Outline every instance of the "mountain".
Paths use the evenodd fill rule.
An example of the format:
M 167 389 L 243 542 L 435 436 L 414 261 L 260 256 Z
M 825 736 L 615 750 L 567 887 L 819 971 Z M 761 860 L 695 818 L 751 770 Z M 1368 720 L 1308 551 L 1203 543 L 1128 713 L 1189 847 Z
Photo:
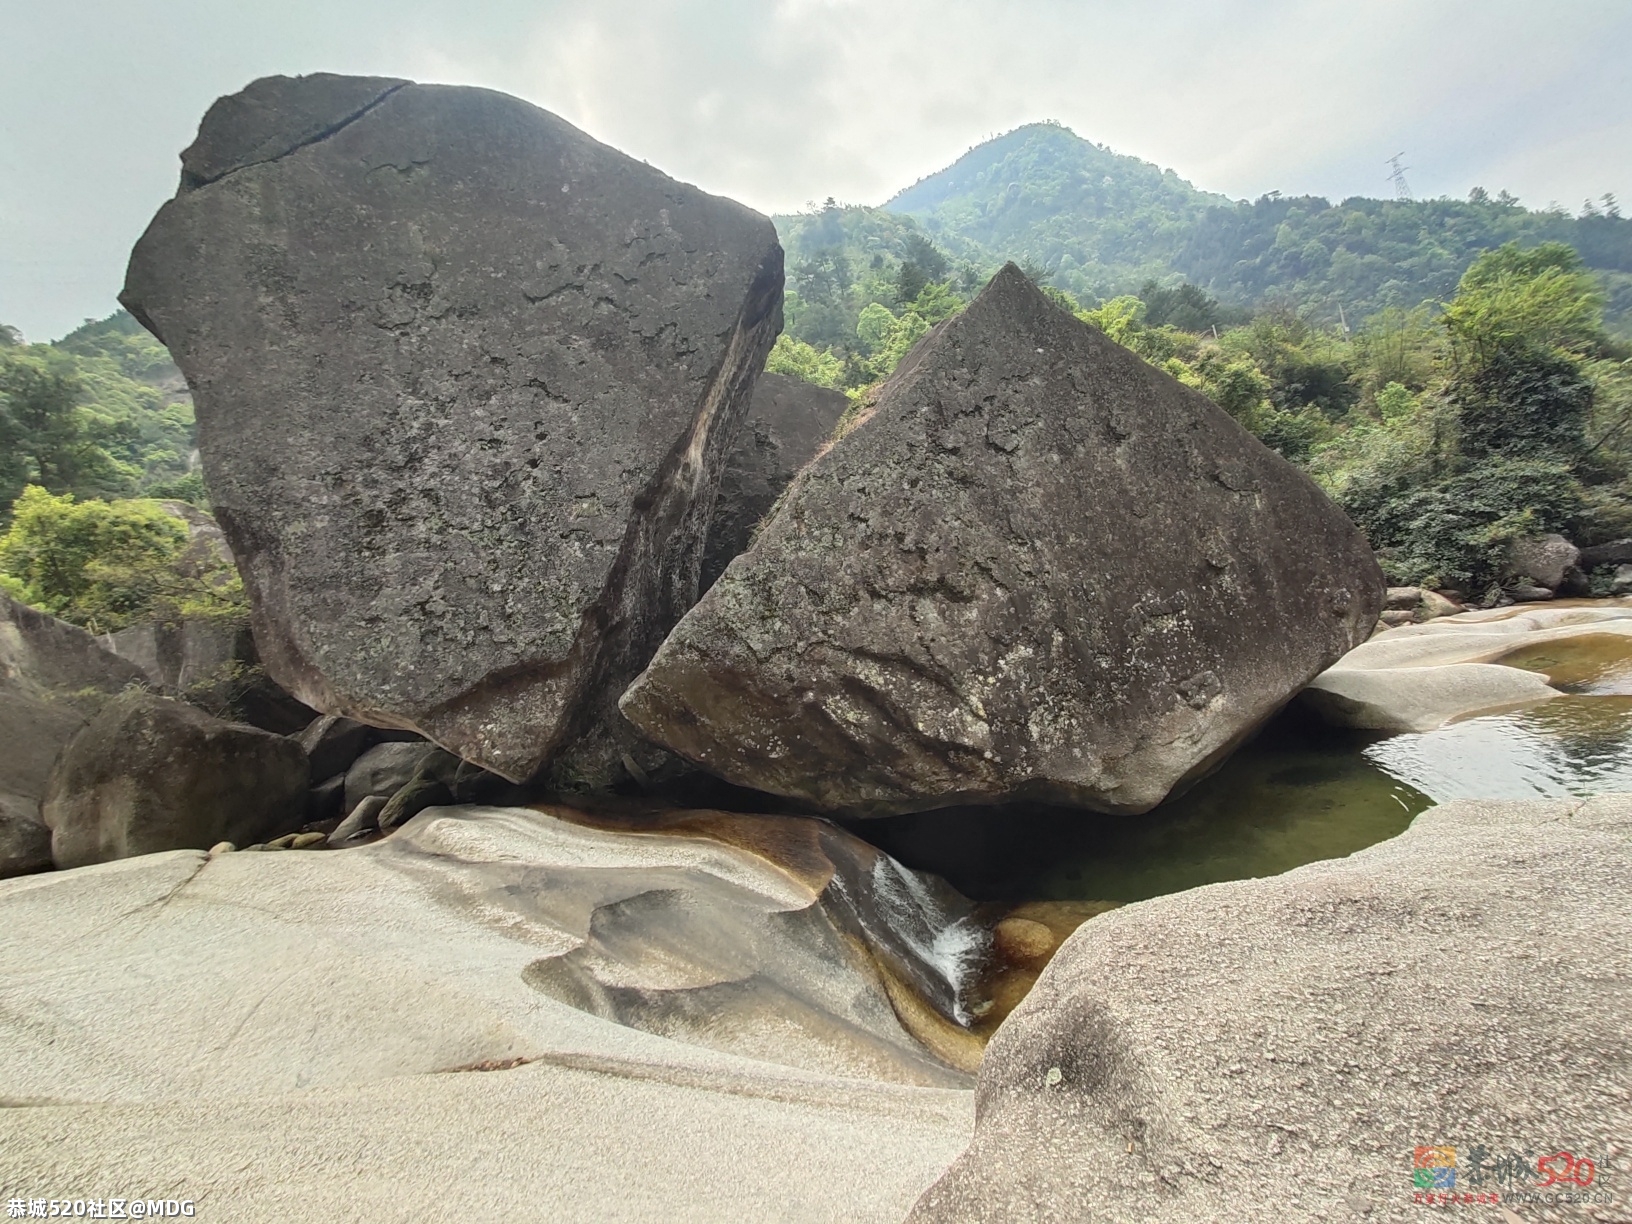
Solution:
M 1011 257 L 1046 271 L 1050 283 L 1088 301 L 1136 291 L 1146 281 L 1189 281 L 1230 305 L 1291 307 L 1313 322 L 1357 321 L 1386 308 L 1448 298 L 1462 272 L 1480 252 L 1514 239 L 1527 246 L 1560 240 L 1574 247 L 1597 274 L 1610 300 L 1609 324 L 1623 333 L 1632 328 L 1632 225 L 1606 196 L 1604 209 L 1573 218 L 1562 211 L 1529 211 L 1504 192 L 1494 197 L 1478 189 L 1466 200 L 1405 201 L 1352 198 L 1335 205 L 1323 197 L 1267 195 L 1255 201 L 1236 201 L 1197 189 L 1174 173 L 1083 139 L 1062 125 L 1030 124 L 975 147 L 946 169 L 919 181 L 887 202 L 884 210 L 916 220 L 937 244 L 956 257 L 988 269 Z
M 1048 270 L 1053 284 L 1083 297 L 1103 297 L 1167 274 L 1208 209 L 1232 204 L 1226 197 L 1200 191 L 1173 172 L 1086 141 L 1060 124 L 1042 123 L 1025 126 L 973 148 L 948 168 L 919 181 L 887 202 L 884 209 L 916 218 L 931 237 L 964 258 L 984 252 L 989 261 L 1015 258 Z

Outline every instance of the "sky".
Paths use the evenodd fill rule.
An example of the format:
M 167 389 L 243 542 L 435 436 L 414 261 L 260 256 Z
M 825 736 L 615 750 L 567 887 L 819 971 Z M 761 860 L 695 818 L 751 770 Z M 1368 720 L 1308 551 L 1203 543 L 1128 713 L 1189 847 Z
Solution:
M 1632 202 L 1632 7 L 1628 0 L 843 0 L 138 0 L 0 0 L 0 320 L 41 341 L 113 310 L 131 245 L 176 184 L 178 158 L 210 102 L 260 76 L 333 70 L 502 89 L 556 112 L 591 134 L 678 177 L 768 212 L 795 211 L 826 198 L 875 205 L 989 137 L 1041 118 L 1058 120 L 1090 139 L 1173 170 L 1202 188 L 1248 199 L 1265 193 L 1390 196 L 1388 157 L 1403 150 L 1408 182 L 1419 197 L 1508 189 L 1531 207 L 1580 205 L 1611 191 Z

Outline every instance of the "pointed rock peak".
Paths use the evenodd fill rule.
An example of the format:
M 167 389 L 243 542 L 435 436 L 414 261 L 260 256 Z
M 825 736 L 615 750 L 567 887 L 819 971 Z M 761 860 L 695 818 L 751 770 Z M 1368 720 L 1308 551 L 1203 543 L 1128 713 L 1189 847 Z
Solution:
M 318 73 L 299 77 L 271 76 L 258 79 L 237 93 L 219 98 L 205 114 L 194 142 L 182 154 L 182 191 L 194 190 L 245 167 L 275 160 L 334 133 L 410 82 L 404 79 Z
M 870 415 L 801 471 L 750 547 L 678 626 L 620 704 L 642 733 L 730 781 L 840 813 L 872 816 L 970 803 L 1034 799 L 1123 813 L 1143 812 L 1210 769 L 1315 675 L 1370 633 L 1382 601 L 1381 575 L 1362 536 L 1309 478 L 1262 445 L 1215 405 L 1070 315 L 1009 264 L 968 308 L 923 339 L 879 393 Z

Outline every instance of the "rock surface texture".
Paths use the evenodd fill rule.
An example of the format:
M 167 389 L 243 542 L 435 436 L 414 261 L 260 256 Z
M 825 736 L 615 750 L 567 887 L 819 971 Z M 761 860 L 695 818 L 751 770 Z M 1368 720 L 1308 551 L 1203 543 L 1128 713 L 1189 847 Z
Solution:
M 1313 864 L 1275 878 L 1219 884 L 1128 906 L 1090 921 L 1062 947 L 1032 993 L 992 1039 L 979 1077 L 976 1135 L 968 1150 L 918 1203 L 912 1222 L 1067 1221 L 1256 1223 L 1269 1220 L 1402 1221 L 1427 1218 L 1413 1198 L 1413 1152 L 1421 1144 L 1456 1147 L 1459 1191 L 1502 1189 L 1470 1178 L 1474 1146 L 1486 1149 L 1486 1163 L 1518 1153 L 1525 1171 L 1517 1189 L 1533 1189 L 1537 1155 L 1563 1150 L 1595 1160 L 1599 1203 L 1511 1202 L 1521 1220 L 1623 1220 L 1632 1206 L 1632 1104 L 1626 1088 L 1632 1081 L 1632 913 L 1621 899 L 1632 862 L 1632 796 L 1577 801 L 1458 801 L 1423 813 L 1404 835 L 1344 859 Z
M 764 374 L 756 384 L 750 408 L 724 469 L 702 564 L 701 589 L 709 589 L 731 560 L 749 547 L 756 529 L 800 468 L 810 461 L 831 435 L 850 400 L 842 393 L 779 374 Z
M 621 704 L 644 734 L 730 781 L 859 816 L 1025 797 L 1140 813 L 1210 768 L 1311 678 L 1371 632 L 1384 596 L 1381 575 L 1363 538 L 1311 481 L 1247 434 L 1214 405 L 1058 308 L 1010 264 L 962 314 L 939 326 L 900 364 L 868 416 L 801 472 L 751 551 L 738 559 L 676 629 Z
M 0 884 L 0 1153 L 0 1185 L 12 1195 L 52 1184 L 137 1183 L 200 1200 L 199 1217 L 217 1221 L 439 1220 L 488 1221 L 896 1221 L 969 1139 L 971 1079 L 936 1060 L 899 1021 L 881 965 L 932 976 L 945 965 L 945 931 L 879 869 L 877 851 L 822 821 L 691 812 L 640 833 L 569 821 L 560 810 L 462 809 L 425 812 L 388 840 L 357 850 L 294 854 L 177 852 Z
M 0 878 L 51 867 L 50 837 L 42 822 L 39 805 L 57 756 L 111 696 L 145 679 L 141 669 L 109 652 L 88 632 L 0 595 Z
M 1508 656 L 1531 653 L 1548 643 L 1580 639 L 1632 636 L 1632 606 L 1593 604 L 1531 605 L 1468 612 L 1380 632 L 1313 680 L 1299 699 L 1333 725 L 1390 733 L 1431 731 L 1478 712 L 1526 706 L 1563 695 L 1544 672 L 1508 665 Z
M 611 781 L 634 740 L 619 723 L 612 703 L 692 600 L 719 469 L 781 319 L 782 252 L 766 217 L 663 176 L 524 102 L 486 90 L 323 75 L 264 79 L 214 104 L 183 159 L 182 186 L 136 245 L 121 301 L 167 344 L 193 388 L 210 499 L 244 577 L 263 663 L 276 681 L 317 710 L 419 731 L 466 759 L 518 781 L 551 762 L 566 780 Z
M 52 851 L 57 867 L 68 868 L 168 850 L 205 849 L 224 840 L 241 846 L 294 829 L 305 818 L 309 764 L 298 741 L 244 725 L 225 723 L 179 701 L 135 690 L 113 699 L 70 743 L 54 766 L 41 808 L 44 822 L 52 830 Z

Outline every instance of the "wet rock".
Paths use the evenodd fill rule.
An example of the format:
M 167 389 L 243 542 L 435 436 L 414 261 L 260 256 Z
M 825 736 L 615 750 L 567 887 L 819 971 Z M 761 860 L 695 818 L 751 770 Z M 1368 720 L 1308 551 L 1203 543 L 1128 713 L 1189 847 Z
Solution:
M 389 799 L 379 812 L 378 824 L 382 832 L 390 832 L 428 807 L 451 805 L 455 801 L 451 787 L 441 779 L 420 772 Z
M 331 845 L 339 846 L 379 829 L 379 815 L 387 803 L 386 797 L 377 795 L 367 795 L 360 800 L 341 823 L 329 835 L 328 840 Z
M 1606 796 L 1590 800 L 1457 801 L 1421 814 L 1405 834 L 1340 860 L 1315 863 L 1276 877 L 1212 885 L 1126 906 L 1086 924 L 1062 946 L 1029 996 L 994 1035 L 979 1074 L 976 1133 L 968 1149 L 920 1199 L 911 1222 L 1114 1221 L 1129 1223 L 1418 1218 L 1408 1177 L 1415 1145 L 1467 1135 L 1500 1156 L 1545 1142 L 1624 1164 L 1624 1136 L 1632 1132 L 1632 1053 L 1624 1018 L 1632 1009 L 1632 909 L 1605 904 L 1632 870 L 1632 797 Z M 1547 1050 L 1546 1057 L 1496 1058 L 1500 1050 Z M 1352 1214 L 1333 1210 L 1340 1195 L 1365 1206 Z
M 61 751 L 112 695 L 144 681 L 142 670 L 112 653 L 86 631 L 0 595 L 0 771 L 0 878 L 49 867 L 49 853 L 40 861 L 42 819 L 39 805 L 53 765 Z
M 1505 593 L 1513 603 L 1528 603 L 1549 601 L 1555 597 L 1555 592 L 1548 587 L 1524 584 L 1520 584 L 1505 588 Z
M 621 702 L 626 716 L 649 737 L 729 781 L 845 813 L 869 815 L 1029 797 L 1111 811 L 1140 812 L 1207 771 L 1306 682 L 1372 631 L 1383 599 L 1382 577 L 1361 535 L 1306 476 L 1264 447 L 1214 405 L 1055 306 L 1011 264 L 966 311 L 937 328 L 896 369 L 870 414 L 802 472 L 756 540 L 680 624 Z
M 1010 917 L 999 922 L 993 930 L 996 951 L 1009 959 L 1021 961 L 1035 960 L 1046 957 L 1055 949 L 1056 942 L 1053 932 L 1045 924 L 1024 918 Z
M 65 750 L 53 770 L 42 805 L 43 819 L 52 832 L 53 857 L 58 867 L 73 867 L 166 850 L 209 847 L 222 840 L 245 844 L 302 823 L 307 799 L 307 762 L 297 742 L 244 725 L 223 723 L 184 703 L 134 690 L 111 700 Z
M 845 394 L 778 374 L 764 374 L 756 384 L 747 418 L 741 427 L 722 476 L 701 569 L 701 589 L 707 591 L 732 559 L 748 548 L 754 532 L 798 470 L 805 465 L 828 440 L 850 402 Z
M 420 732 L 465 758 L 519 782 L 549 764 L 564 784 L 599 785 L 622 776 L 621 753 L 653 754 L 618 722 L 613 702 L 696 595 L 697 571 L 720 468 L 781 318 L 782 254 L 769 219 L 664 176 L 530 105 L 493 91 L 324 75 L 265 78 L 211 107 L 185 160 L 182 186 L 136 245 L 121 301 L 165 342 L 194 390 L 204 470 L 216 514 L 239 563 L 267 671 L 315 709 Z
M 1533 580 L 1534 585 L 1554 592 L 1564 584 L 1568 576 L 1578 567 L 1581 555 L 1578 549 L 1561 535 L 1553 534 L 1519 538 L 1512 543 L 1509 555 L 1508 572 L 1509 576 Z M 1511 589 L 1525 589 L 1526 584 Z
M 352 811 L 365 796 L 376 796 L 388 799 L 415 777 L 423 762 L 439 751 L 435 745 L 423 741 L 381 743 L 362 754 L 347 772 L 344 793 L 344 807 Z

